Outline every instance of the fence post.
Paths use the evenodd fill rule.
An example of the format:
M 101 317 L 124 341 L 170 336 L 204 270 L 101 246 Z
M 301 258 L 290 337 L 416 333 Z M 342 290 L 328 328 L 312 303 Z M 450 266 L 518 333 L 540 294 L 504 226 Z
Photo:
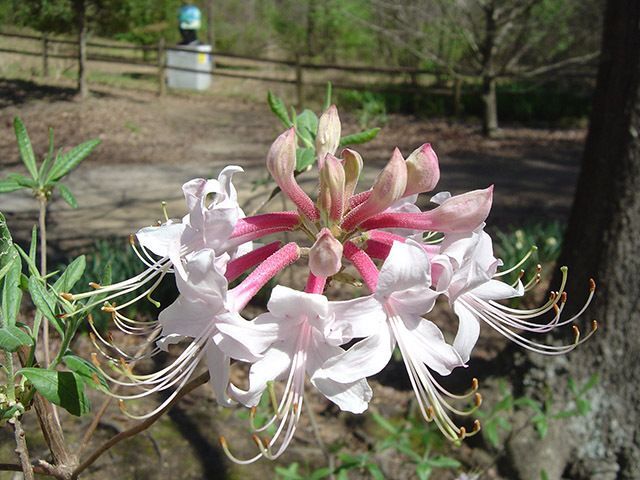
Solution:
M 166 72 L 165 49 L 165 41 L 164 37 L 161 37 L 158 42 L 157 55 L 158 77 L 158 96 L 164 96 L 166 92 Z
M 454 114 L 457 118 L 461 113 L 462 109 L 461 104 L 461 98 L 462 80 L 460 77 L 456 77 L 454 81 L 453 90 L 453 104 Z
M 48 37 L 46 33 L 43 33 L 42 38 L 42 73 L 44 77 L 49 77 L 48 51 Z
M 297 54 L 296 57 L 295 71 L 296 79 L 295 78 L 296 88 L 297 108 L 302 110 L 304 103 L 303 77 L 303 70 L 301 64 L 301 58 L 299 54 Z

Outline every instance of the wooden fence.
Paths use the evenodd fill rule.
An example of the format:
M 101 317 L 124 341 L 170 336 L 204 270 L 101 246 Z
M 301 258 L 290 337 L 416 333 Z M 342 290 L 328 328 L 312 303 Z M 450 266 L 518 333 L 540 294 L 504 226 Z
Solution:
M 445 72 L 433 70 L 393 67 L 338 65 L 306 62 L 299 58 L 294 61 L 216 51 L 212 51 L 215 62 L 209 74 L 215 76 L 287 84 L 295 86 L 298 105 L 304 104 L 304 89 L 309 86 L 322 87 L 331 79 L 334 88 L 367 91 L 377 91 L 407 93 L 430 92 L 453 97 L 455 112 L 459 109 L 460 94 L 463 78 L 459 78 L 445 82 L 435 81 L 446 77 Z M 165 78 L 167 69 L 196 72 L 202 74 L 202 70 L 173 67 L 166 64 L 166 50 L 173 50 L 161 40 L 157 45 L 146 46 L 111 42 L 87 42 L 87 62 L 104 62 L 125 65 L 145 66 L 157 70 L 158 93 L 162 95 L 166 93 Z M 33 41 L 34 48 L 25 49 L 0 46 L 0 52 L 40 57 L 42 62 L 42 75 L 49 76 L 49 59 L 60 59 L 77 60 L 78 40 L 73 40 L 18 33 L 0 32 L 0 36 Z M 61 48 L 51 49 L 59 44 Z

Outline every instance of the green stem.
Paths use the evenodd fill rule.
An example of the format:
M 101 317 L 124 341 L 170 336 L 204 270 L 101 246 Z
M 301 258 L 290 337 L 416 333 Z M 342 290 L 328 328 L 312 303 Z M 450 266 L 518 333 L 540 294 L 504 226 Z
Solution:
M 39 213 L 40 247 L 40 273 L 42 277 L 46 276 L 47 266 L 47 246 L 46 223 L 46 214 L 47 200 L 44 193 L 40 193 L 39 198 Z M 45 358 L 45 365 L 50 365 L 49 333 L 49 323 L 47 318 L 45 317 L 42 325 L 43 327 L 43 338 Z
M 5 351 L 5 366 L 7 373 L 7 397 L 10 402 L 15 402 L 15 376 L 13 362 L 13 355 L 11 352 Z

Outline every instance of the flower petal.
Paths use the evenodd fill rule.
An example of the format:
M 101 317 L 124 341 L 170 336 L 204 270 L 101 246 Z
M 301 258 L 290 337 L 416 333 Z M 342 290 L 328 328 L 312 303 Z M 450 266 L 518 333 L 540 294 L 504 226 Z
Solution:
M 228 406 L 233 403 L 226 392 L 229 385 L 229 378 L 230 358 L 223 352 L 210 340 L 206 347 L 206 363 L 210 373 L 210 380 L 217 402 L 222 405 Z
M 430 284 L 430 270 L 429 261 L 427 253 L 414 242 L 408 239 L 406 243 L 394 242 L 387 258 L 382 266 L 378 280 L 378 284 L 375 295 L 379 300 L 384 301 L 394 292 L 405 290 L 417 286 L 424 286 L 428 287 Z
M 169 257 L 171 249 L 179 248 L 181 238 L 186 227 L 183 223 L 166 223 L 160 226 L 145 227 L 139 230 L 136 234 L 137 239 L 141 245 L 155 254 L 161 257 Z
M 341 410 L 357 414 L 364 412 L 368 407 L 368 403 L 372 397 L 372 391 L 369 385 L 365 379 L 351 383 L 340 383 L 327 378 L 312 378 L 311 383 L 327 398 L 337 405 Z
M 363 338 L 371 335 L 378 331 L 386 320 L 386 314 L 379 301 L 372 296 L 368 296 L 345 301 L 335 301 L 329 302 L 329 310 L 334 316 L 334 320 L 325 331 L 325 336 L 329 339 L 334 339 L 339 345 L 343 344 L 354 338 Z
M 203 334 L 204 331 L 210 327 L 214 317 L 211 312 L 211 307 L 205 303 L 197 300 L 190 300 L 181 295 L 175 301 L 160 313 L 158 319 L 159 323 L 162 327 L 162 336 L 164 337 L 176 334 L 185 337 L 190 337 L 195 338 Z
M 327 378 L 342 383 L 354 382 L 378 373 L 386 366 L 390 359 L 395 345 L 395 341 L 389 329 L 388 325 L 384 324 L 375 334 L 358 342 L 348 350 L 339 356 L 333 357 L 326 362 L 321 369 L 316 372 L 316 378 Z
M 402 336 L 402 341 L 405 346 L 406 352 L 409 352 L 430 368 L 441 375 L 448 375 L 456 367 L 465 365 L 457 351 L 446 342 L 440 329 L 432 322 L 416 316 L 403 316 L 401 321 L 396 321 L 397 333 Z
M 283 318 L 292 318 L 314 317 L 327 318 L 329 314 L 328 303 L 327 298 L 323 295 L 301 292 L 284 286 L 278 285 L 272 291 L 267 307 L 270 312 L 277 317 Z
M 218 332 L 214 337 L 215 343 L 230 356 L 235 359 L 247 362 L 255 362 L 260 358 L 266 349 L 278 339 L 278 327 L 275 323 L 258 324 L 246 320 L 236 313 L 230 313 L 218 316 L 216 325 Z
M 208 304 L 210 309 L 210 314 L 215 314 L 221 311 L 224 307 L 227 291 L 227 281 L 223 274 L 219 270 L 219 264 L 213 250 L 209 249 L 205 249 L 197 252 L 190 256 L 184 267 L 187 274 L 186 279 L 176 275 L 176 282 L 180 293 L 190 300 L 199 300 Z
M 458 317 L 459 324 L 457 333 L 453 343 L 453 346 L 460 355 L 461 359 L 465 362 L 469 362 L 470 354 L 478 339 L 480 330 L 480 325 L 478 320 L 474 314 L 466 307 L 459 302 L 455 302 L 453 308 Z
M 520 280 L 515 288 L 501 281 L 492 279 L 486 283 L 475 288 L 470 292 L 474 295 L 484 300 L 499 300 L 513 298 L 522 296 L 524 293 L 524 288 Z

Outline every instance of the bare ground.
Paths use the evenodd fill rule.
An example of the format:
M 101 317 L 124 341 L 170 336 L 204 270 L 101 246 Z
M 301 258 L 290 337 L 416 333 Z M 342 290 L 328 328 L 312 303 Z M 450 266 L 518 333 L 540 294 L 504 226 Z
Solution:
M 68 252 L 100 236 L 124 236 L 161 217 L 160 201 L 168 201 L 170 214 L 178 216 L 184 212 L 179 185 L 196 176 L 214 176 L 226 164 L 240 164 L 247 172 L 235 182 L 248 212 L 258 206 L 266 190 L 250 191 L 251 182 L 265 176 L 264 161 L 267 150 L 280 129 L 265 104 L 227 93 L 244 88 L 255 98 L 262 98 L 266 87 L 246 82 L 241 86 L 219 81 L 207 95 L 180 94 L 159 98 L 149 92 L 99 87 L 85 103 L 76 101 L 67 83 L 49 86 L 30 81 L 0 80 L 0 176 L 21 169 L 11 127 L 13 117 L 18 114 L 26 124 L 38 155 L 46 150 L 47 127 L 54 126 L 57 145 L 67 147 L 95 137 L 104 140 L 100 148 L 66 181 L 81 205 L 75 211 L 56 198 L 50 208 L 50 235 L 53 253 Z M 377 139 L 359 149 L 365 159 L 366 171 L 362 189 L 369 185 L 396 145 L 406 154 L 424 142 L 431 142 L 440 156 L 442 179 L 438 189 L 457 193 L 496 184 L 494 209 L 488 223 L 492 227 L 544 220 L 564 220 L 569 212 L 584 133 L 581 129 L 557 131 L 507 126 L 498 140 L 483 140 L 476 125 L 393 115 Z M 272 478 L 273 466 L 263 460 L 250 469 L 232 466 L 218 449 L 216 439 L 221 432 L 231 437 L 239 450 L 251 448 L 251 440 L 243 433 L 247 422 L 215 405 L 208 390 L 199 388 L 146 434 L 121 444 L 99 460 L 85 478 Z M 341 415 L 323 399 L 313 396 L 310 402 L 319 419 L 321 436 L 327 444 L 343 441 L 351 451 L 367 452 L 375 427 L 369 418 Z M 406 413 L 411 395 L 407 383 L 392 377 L 403 374 L 400 364 L 372 383 L 376 394 L 372 407 L 393 418 Z M 33 199 L 18 193 L 0 196 L 0 207 L 17 237 L 25 240 L 36 216 Z M 279 464 L 284 465 L 293 460 L 322 466 L 324 459 L 314 440 L 311 425 L 304 419 L 295 443 Z M 129 425 L 117 408 L 111 407 L 89 448 Z M 376 459 L 384 465 L 387 478 L 413 478 L 400 458 L 381 455 Z M 491 465 L 491 458 L 465 445 L 454 454 L 469 468 Z M 77 442 L 90 419 L 64 419 L 72 442 Z M 0 432 L 2 461 L 11 457 L 11 447 L 5 432 Z M 493 357 L 501 344 L 489 341 L 482 348 L 484 358 Z M 343 112 L 344 133 L 356 131 L 355 119 Z M 43 440 L 33 439 L 32 450 L 45 456 Z M 488 466 L 482 478 L 497 478 L 495 468 Z M 312 174 L 304 177 L 304 186 L 313 192 Z M 459 380 L 464 383 L 471 377 L 467 371 Z M 79 345 L 79 350 L 91 350 L 90 345 Z M 96 395 L 94 406 L 103 400 Z

